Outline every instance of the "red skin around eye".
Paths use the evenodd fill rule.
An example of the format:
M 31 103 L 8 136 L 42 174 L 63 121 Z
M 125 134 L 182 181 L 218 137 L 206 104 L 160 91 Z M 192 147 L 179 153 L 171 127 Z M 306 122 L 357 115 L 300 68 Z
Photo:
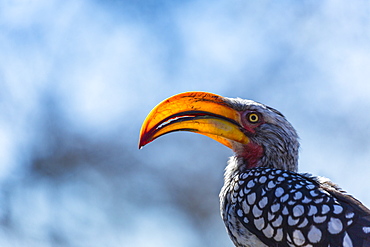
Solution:
M 244 146 L 244 150 L 243 151 L 240 155 L 244 158 L 247 164 L 247 169 L 253 168 L 257 166 L 259 160 L 260 160 L 264 153 L 263 147 L 251 141 L 252 142 L 250 142 Z M 256 123 L 250 123 L 247 119 L 248 114 L 254 111 L 246 111 L 240 113 L 242 126 L 245 130 L 246 132 L 251 134 L 251 135 L 255 134 L 256 130 L 255 129 L 259 126 L 264 123 L 264 121 L 261 115 L 257 113 L 259 117 L 259 121 Z
M 262 124 L 264 123 L 263 117 L 258 113 L 257 112 L 246 110 L 248 111 L 241 112 L 239 113 L 241 118 L 241 121 L 242 125 L 246 131 L 247 132 L 253 134 L 255 133 L 255 128 L 256 128 Z M 250 113 L 256 113 L 259 117 L 259 121 L 256 123 L 252 123 L 247 120 L 249 112 Z

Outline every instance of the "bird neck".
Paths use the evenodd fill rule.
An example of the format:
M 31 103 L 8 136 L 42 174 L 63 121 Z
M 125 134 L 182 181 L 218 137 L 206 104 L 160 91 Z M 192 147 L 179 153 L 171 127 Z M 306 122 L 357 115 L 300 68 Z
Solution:
M 243 168 L 249 169 L 261 166 L 264 164 L 261 164 L 263 156 L 264 156 L 264 151 L 263 147 L 252 142 L 251 142 L 247 144 L 242 146 L 242 148 L 237 151 L 236 152 L 236 156 L 239 161 L 240 164 L 242 164 Z
M 279 169 L 288 170 L 296 172 L 298 165 L 298 144 L 294 143 L 286 144 L 284 149 L 281 145 L 270 145 L 264 146 L 254 143 L 256 142 L 251 142 L 245 145 L 239 145 L 234 148 L 235 154 L 232 160 L 235 159 L 235 162 L 229 162 L 229 165 L 235 166 L 235 169 L 242 171 L 247 169 L 251 169 L 257 167 L 275 168 Z

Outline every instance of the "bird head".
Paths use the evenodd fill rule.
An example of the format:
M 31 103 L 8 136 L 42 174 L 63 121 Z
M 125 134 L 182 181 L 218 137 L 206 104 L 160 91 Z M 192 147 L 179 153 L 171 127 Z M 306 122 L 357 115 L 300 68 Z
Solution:
M 298 153 L 299 145 L 297 133 L 292 126 L 280 112 L 270 107 L 254 101 L 237 98 L 229 98 L 210 93 L 202 92 L 186 92 L 171 97 L 158 104 L 148 115 L 144 121 L 140 134 L 139 149 L 157 138 L 168 133 L 179 131 L 189 131 L 205 135 L 232 149 L 235 153 L 235 157 L 248 168 L 259 167 L 271 167 L 296 171 L 297 167 Z

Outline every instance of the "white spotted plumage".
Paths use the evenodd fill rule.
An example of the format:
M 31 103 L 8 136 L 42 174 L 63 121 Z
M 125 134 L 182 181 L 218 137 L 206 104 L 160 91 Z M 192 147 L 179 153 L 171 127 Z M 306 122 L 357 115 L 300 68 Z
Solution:
M 370 227 L 363 227 L 362 229 L 364 233 L 368 234 L 369 232 L 370 234 Z
M 254 205 L 252 211 L 253 216 L 256 218 L 258 218 L 262 215 L 263 211 L 256 205 Z
M 227 192 L 230 198 L 236 198 L 230 201 L 237 214 L 233 217 L 240 222 L 241 226 L 245 227 L 249 233 L 257 236 L 261 241 L 261 245 L 255 246 L 331 246 L 337 246 L 334 243 L 342 242 L 343 246 L 353 246 L 354 240 L 347 228 L 356 216 L 356 210 L 347 204 L 324 191 L 325 187 L 321 187 L 315 180 L 307 176 L 287 171 L 277 173 L 278 169 L 271 169 L 267 172 L 262 170 L 266 168 L 254 168 L 248 170 L 248 175 L 246 178 L 242 173 L 234 177 L 235 181 L 239 186 L 234 186 L 232 190 Z M 238 238 L 237 246 L 253 246 L 242 243 L 249 241 L 242 236 L 237 236 L 239 231 L 229 227 L 229 233 L 234 241 Z M 370 225 L 360 229 L 366 234 L 370 234 Z M 284 178 L 284 183 L 278 183 L 280 177 Z M 327 229 L 325 235 L 323 231 L 323 225 Z M 296 189 L 296 184 L 301 184 L 300 188 Z M 244 179 L 244 183 L 237 182 Z M 290 173 L 295 176 L 289 177 Z M 227 216 L 233 213 L 228 212 Z M 228 216 L 224 222 L 228 221 Z
M 320 242 L 322 237 L 322 233 L 320 229 L 319 229 L 314 225 L 312 225 L 308 231 L 307 237 L 309 242 L 313 244 L 319 243 Z
M 304 206 L 300 204 L 298 204 L 294 206 L 293 209 L 293 216 L 295 217 L 299 217 L 303 215 L 305 211 Z
M 343 247 L 353 247 L 353 245 L 352 241 L 347 232 L 345 232 L 345 235 L 343 239 Z
M 329 233 L 333 234 L 337 234 L 341 232 L 343 229 L 343 225 L 340 219 L 332 217 L 331 217 L 328 223 L 328 229 Z
M 230 106 L 240 112 L 251 111 L 258 112 L 263 120 L 262 124 L 255 128 L 248 136 L 250 143 L 261 146 L 264 154 L 252 166 L 244 155 L 246 151 L 243 145 L 236 142 L 232 142 L 235 155 L 230 160 L 225 172 L 225 184 L 220 194 L 222 214 L 228 232 L 235 245 L 239 247 L 265 246 L 284 247 L 300 246 L 309 247 L 335 247 L 370 246 L 370 211 L 354 198 L 345 193 L 328 179 L 307 174 L 297 173 L 298 155 L 299 144 L 297 135 L 294 129 L 281 113 L 269 107 L 249 100 L 235 99 L 227 99 Z M 243 183 L 237 182 L 241 180 L 245 181 Z
M 301 245 L 305 244 L 306 240 L 304 235 L 303 234 L 301 230 L 297 229 L 293 231 L 293 242 L 298 246 L 303 246 Z

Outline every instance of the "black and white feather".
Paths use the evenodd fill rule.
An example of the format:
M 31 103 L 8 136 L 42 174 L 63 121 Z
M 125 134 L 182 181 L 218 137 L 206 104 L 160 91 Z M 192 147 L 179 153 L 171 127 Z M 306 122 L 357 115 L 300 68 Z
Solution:
M 281 113 L 273 109 L 252 101 L 234 99 L 229 102 L 234 107 L 243 110 L 251 109 L 262 114 L 266 122 L 256 129 L 256 133 L 250 136 L 251 141 L 263 146 L 264 154 L 257 166 L 251 168 L 238 152 L 240 147 L 235 148 L 236 155 L 231 158 L 225 172 L 225 184 L 220 194 L 221 204 L 221 213 L 229 234 L 235 245 L 241 247 L 269 246 L 274 247 L 302 246 L 309 247 L 363 247 L 370 246 L 370 211 L 356 199 L 349 195 L 327 179 L 306 174 L 297 173 L 298 155 L 298 137 L 294 129 Z
M 321 184 L 317 179 L 285 170 L 259 167 L 242 171 L 234 177 L 230 185 L 231 190 L 227 194 L 222 202 L 223 214 L 230 235 L 237 246 L 329 246 L 341 246 L 345 247 L 358 246 L 370 246 L 370 212 L 352 197 L 340 191 L 335 187 Z M 251 245 L 251 235 L 255 235 L 254 245 Z M 247 235 L 245 230 L 250 231 Z

